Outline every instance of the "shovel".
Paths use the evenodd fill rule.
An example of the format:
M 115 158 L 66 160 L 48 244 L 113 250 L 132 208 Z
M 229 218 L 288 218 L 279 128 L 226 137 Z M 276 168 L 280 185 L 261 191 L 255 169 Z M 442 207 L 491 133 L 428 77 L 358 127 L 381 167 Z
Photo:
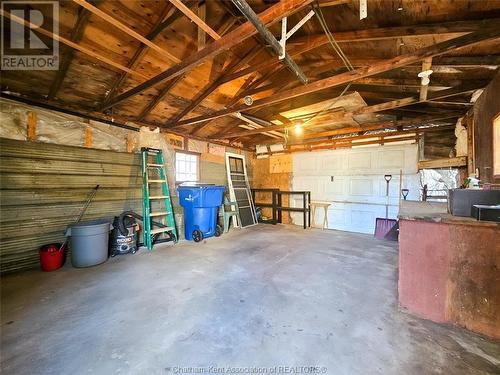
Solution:
M 385 218 L 376 218 L 375 232 L 374 234 L 375 238 L 380 239 L 384 239 L 385 237 L 397 222 L 397 220 L 388 218 L 389 191 L 389 184 L 393 176 L 387 173 L 384 177 L 386 184 L 386 200 L 385 209 L 386 211 Z

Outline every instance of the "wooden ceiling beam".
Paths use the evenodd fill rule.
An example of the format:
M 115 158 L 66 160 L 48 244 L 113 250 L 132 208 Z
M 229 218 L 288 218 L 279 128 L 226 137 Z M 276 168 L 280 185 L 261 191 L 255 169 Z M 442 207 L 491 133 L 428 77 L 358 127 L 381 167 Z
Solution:
M 54 98 L 59 90 L 65 78 L 70 65 L 73 58 L 74 53 L 74 49 L 67 46 L 65 49 L 66 50 L 58 71 L 54 80 L 51 85 L 47 98 L 50 100 Z M 71 32 L 70 40 L 75 43 L 79 43 L 83 37 L 84 31 L 91 13 L 87 10 L 81 7 L 78 12 L 76 21 L 74 26 Z
M 367 114 L 375 113 L 403 107 L 416 104 L 423 103 L 433 100 L 438 100 L 453 96 L 472 92 L 478 89 L 478 87 L 469 85 L 457 88 L 451 88 L 453 89 L 439 91 L 435 93 L 426 101 L 419 101 L 419 99 L 415 97 L 409 97 L 362 108 L 355 112 L 340 112 L 336 118 L 337 121 L 353 118 L 351 117 Z M 248 130 L 226 135 L 222 139 L 227 139 L 257 134 L 261 133 L 265 130 L 269 131 L 274 130 L 282 130 L 290 126 L 289 124 L 280 124 L 260 129 Z M 308 128 L 320 126 L 326 126 L 326 124 L 318 124 Z M 335 117 L 329 120 L 331 121 L 335 121 Z
M 208 45 L 202 50 L 186 58 L 180 63 L 153 77 L 133 88 L 118 96 L 105 106 L 100 108 L 101 111 L 118 104 L 129 98 L 138 94 L 160 83 L 186 73 L 190 71 L 209 59 L 231 48 L 252 36 L 257 32 L 251 23 L 246 22 L 221 38 Z M 282 18 L 293 14 L 312 2 L 314 0 L 283 0 L 262 12 L 259 16 L 264 25 L 268 26 L 277 22 Z
M 8 18 L 17 23 L 25 26 L 31 29 L 35 32 L 46 36 L 64 44 L 84 54 L 102 62 L 107 65 L 114 67 L 114 68 L 143 79 L 147 79 L 148 77 L 138 72 L 132 70 L 100 54 L 95 52 L 90 49 L 73 42 L 70 40 L 36 25 L 1 9 L 0 10 L 0 16 Z
M 500 66 L 500 55 L 487 55 L 483 56 L 445 56 L 434 59 L 432 66 L 438 71 L 434 74 L 439 74 L 441 68 L 481 68 L 494 69 Z M 305 70 L 306 74 L 317 79 L 324 78 L 324 74 L 332 75 L 334 73 L 339 73 L 341 69 L 346 70 L 344 64 L 339 60 L 326 62 L 325 64 L 322 60 L 321 63 L 309 63 Z M 355 56 L 350 56 L 350 62 L 356 67 L 362 67 L 378 63 L 384 60 L 379 58 Z M 420 67 L 422 63 L 418 62 L 407 66 L 410 67 L 416 66 Z M 440 73 L 442 75 L 448 73 Z M 443 81 L 442 79 L 437 82 Z
M 415 97 L 411 97 L 400 99 L 363 108 L 355 113 L 353 115 L 359 115 L 363 114 L 379 112 L 407 106 L 411 105 L 418 104 L 435 101 L 439 101 L 443 99 L 459 95 L 471 93 L 483 87 L 476 84 L 467 84 L 455 88 L 451 88 L 446 90 L 442 90 L 432 93 L 429 97 L 424 100 L 421 100 Z
M 186 107 L 186 108 L 176 115 L 173 116 L 164 126 L 170 126 L 174 124 L 198 107 L 199 104 L 219 87 L 226 73 L 222 73 L 217 79 L 208 84 L 191 100 L 191 104 Z M 226 72 L 231 72 L 237 67 L 247 63 L 249 59 L 253 58 L 255 50 L 259 51 L 260 49 L 258 45 L 249 51 L 243 58 L 239 59 L 235 59 L 223 70 Z
M 246 109 L 249 110 L 271 105 L 300 96 L 317 92 L 328 88 L 350 83 L 362 78 L 368 77 L 411 64 L 421 60 L 425 58 L 439 55 L 488 40 L 497 39 L 500 35 L 500 28 L 494 27 L 448 40 L 440 43 L 419 49 L 411 53 L 406 54 L 366 67 L 343 73 L 276 94 L 255 101 L 250 107 L 243 104 L 233 108 L 214 112 L 213 114 L 205 116 L 201 116 L 178 122 L 177 126 L 194 124 L 225 116 L 231 113 Z
M 174 22 L 182 14 L 169 2 L 165 7 L 161 15 L 156 23 L 146 37 L 149 40 L 153 41 L 160 33 Z M 114 97 L 129 75 L 125 72 L 120 75 L 120 76 L 113 84 L 107 94 L 102 104 L 106 103 Z M 148 50 L 148 46 L 144 44 L 141 44 L 128 64 L 128 69 L 134 70 L 142 60 Z
M 340 5 L 345 4 L 347 4 L 351 2 L 351 0 L 322 0 L 324 1 L 319 1 L 319 6 L 322 7 L 328 7 Z
M 200 28 L 213 38 L 214 40 L 218 40 L 222 37 L 218 34 L 199 17 L 185 5 L 179 0 L 168 0 L 183 13 L 193 22 Z
M 294 139 L 298 142 L 291 142 L 287 143 L 288 146 L 303 145 L 310 145 L 321 144 L 330 141 L 336 142 L 339 141 L 348 141 L 362 139 L 367 139 L 381 137 L 381 138 L 399 136 L 406 135 L 410 133 L 415 133 L 419 134 L 428 133 L 434 133 L 438 132 L 449 131 L 455 129 L 455 125 L 447 122 L 445 123 L 430 127 L 414 128 L 410 128 L 402 130 L 395 130 L 396 128 L 389 130 L 391 131 L 382 132 L 387 129 L 381 129 L 381 131 L 377 133 L 373 134 L 362 134 L 350 137 L 334 138 L 329 137 L 321 140 L 308 141 L 304 142 L 300 142 L 300 139 Z M 422 125 L 427 125 L 425 124 L 419 124 Z
M 233 97 L 226 105 L 226 107 L 230 107 L 236 104 L 238 100 L 247 95 L 248 91 L 257 86 L 269 78 L 269 76 L 273 74 L 271 71 L 256 79 L 251 77 L 242 85 L 238 91 Z M 190 132 L 190 134 L 198 134 L 202 130 L 211 124 L 211 120 L 207 122 L 201 123 L 193 126 L 193 131 Z M 241 124 L 239 123 L 236 125 L 232 124 L 220 130 L 216 135 L 219 135 L 219 133 L 224 133 L 228 129 L 232 129 L 233 127 L 237 127 Z M 216 136 L 213 137 L 217 138 Z
M 179 81 L 183 79 L 183 76 L 179 76 L 174 79 L 168 82 L 153 99 L 151 102 L 146 105 L 146 106 L 136 118 L 139 122 L 140 121 L 144 120 L 151 111 L 164 99 L 169 92 Z
M 388 143 L 392 143 L 406 141 L 418 141 L 418 135 L 413 135 L 411 136 L 403 136 L 395 138 L 387 138 L 381 137 L 381 139 L 374 140 L 370 140 L 359 142 L 353 142 L 353 140 L 341 141 L 332 141 L 327 144 L 321 145 L 316 147 L 312 146 L 307 147 L 307 146 L 292 149 L 285 152 L 290 153 L 309 151 L 320 150 L 326 150 L 342 148 L 351 148 L 354 146 L 364 146 L 369 145 L 378 144 L 382 145 Z
M 103 19 L 120 30 L 124 32 L 135 39 L 146 45 L 160 54 L 166 57 L 170 60 L 176 63 L 182 62 L 181 60 L 156 44 L 152 42 L 143 36 L 139 34 L 132 29 L 113 17 L 110 16 L 96 7 L 89 3 L 85 0 L 73 0 L 74 2 L 83 7 L 97 16 Z
M 396 27 L 392 27 L 339 32 L 334 33 L 335 40 L 340 43 L 346 43 L 390 39 L 405 37 L 416 37 L 426 35 L 437 35 L 476 32 L 494 24 L 500 22 L 500 18 L 493 19 L 466 21 L 461 21 L 445 22 L 437 24 L 428 24 Z M 318 34 L 295 39 L 288 42 L 289 52 L 293 58 L 329 43 L 327 37 L 323 34 Z M 262 71 L 272 66 L 280 63 L 280 61 L 272 60 L 265 61 L 252 67 L 239 71 L 227 77 L 227 81 L 233 80 L 239 78 L 255 71 Z
M 150 104 L 146 106 L 137 119 L 143 119 L 165 98 L 168 93 L 184 76 L 180 76 L 175 78 L 161 90 L 159 94 L 152 100 Z M 186 108 L 188 111 L 179 118 L 183 117 L 199 106 L 199 105 L 204 98 L 200 98 L 199 102 L 196 98 L 189 103 Z M 246 55 L 242 60 L 236 62 L 235 66 L 239 66 L 240 62 L 246 59 Z M 214 91 L 218 86 L 218 84 L 213 87 Z M 215 68 L 215 64 L 213 64 L 211 68 Z M 221 26 L 224 27 L 225 23 Z M 175 119 L 178 116 L 174 116 Z M 207 96 L 210 94 L 209 92 Z
M 204 48 L 206 44 L 206 32 L 200 27 L 198 27 L 197 38 L 197 49 L 198 51 Z M 197 13 L 198 16 L 205 24 L 206 20 L 206 2 L 201 0 L 198 4 Z
M 327 137 L 369 131 L 387 129 L 397 129 L 406 126 L 421 126 L 440 121 L 458 118 L 460 114 L 453 113 L 441 115 L 425 116 L 406 120 L 394 121 L 386 121 L 377 123 L 365 124 L 353 127 L 349 127 L 314 133 L 304 134 L 302 139 L 310 139 Z
M 277 55 L 284 54 L 280 59 L 294 74 L 304 85 L 308 80 L 302 70 L 284 49 L 275 37 L 261 21 L 260 19 L 248 3 L 244 0 L 232 0 L 232 2 L 238 9 L 257 30 L 260 35 L 264 40 Z

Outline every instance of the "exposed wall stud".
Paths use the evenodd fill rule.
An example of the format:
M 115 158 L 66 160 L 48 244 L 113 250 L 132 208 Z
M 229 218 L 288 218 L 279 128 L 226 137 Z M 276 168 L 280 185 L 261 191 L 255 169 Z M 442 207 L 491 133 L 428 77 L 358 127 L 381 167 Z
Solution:
M 91 148 L 92 146 L 92 136 L 91 129 L 90 127 L 86 127 L 85 130 L 85 137 L 84 146 L 87 148 Z
M 36 113 L 31 111 L 29 111 L 27 115 L 27 140 L 30 141 L 35 141 L 36 139 L 36 124 L 37 120 Z

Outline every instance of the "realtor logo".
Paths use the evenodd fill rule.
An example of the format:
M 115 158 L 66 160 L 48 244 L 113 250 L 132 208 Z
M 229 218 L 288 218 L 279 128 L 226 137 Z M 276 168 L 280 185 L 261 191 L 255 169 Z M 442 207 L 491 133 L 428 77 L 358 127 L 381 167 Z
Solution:
M 59 5 L 57 1 L 2 1 L 1 6 L 1 70 L 59 70 L 59 43 L 53 36 L 58 36 L 59 30 Z

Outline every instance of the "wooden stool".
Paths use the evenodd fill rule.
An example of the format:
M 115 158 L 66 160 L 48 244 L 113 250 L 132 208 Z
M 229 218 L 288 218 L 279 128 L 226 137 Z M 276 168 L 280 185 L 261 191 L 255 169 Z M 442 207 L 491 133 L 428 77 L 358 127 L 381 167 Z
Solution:
M 331 203 L 327 202 L 313 201 L 311 201 L 310 206 L 311 204 L 312 221 L 312 225 L 310 226 L 323 229 L 328 229 L 328 208 L 330 207 Z M 324 210 L 324 216 L 322 226 L 316 226 L 315 219 L 316 208 L 323 208 Z

